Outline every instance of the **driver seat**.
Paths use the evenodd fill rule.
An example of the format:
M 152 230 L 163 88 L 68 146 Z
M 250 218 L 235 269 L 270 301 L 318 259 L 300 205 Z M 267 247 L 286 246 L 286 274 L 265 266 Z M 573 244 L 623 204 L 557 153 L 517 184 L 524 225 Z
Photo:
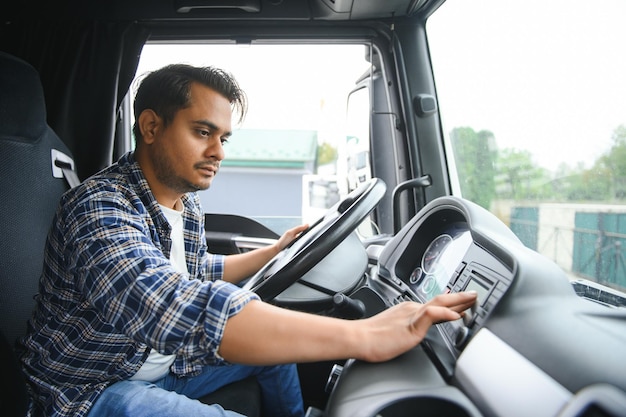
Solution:
M 2 341 L 2 391 L 0 395 L 3 415 L 18 416 L 25 415 L 28 397 L 20 369 L 14 353 L 15 341 L 26 333 L 26 324 L 34 306 L 34 299 L 43 263 L 43 251 L 48 230 L 60 196 L 71 187 L 62 170 L 73 183 L 77 178 L 72 170 L 73 163 L 68 149 L 47 124 L 43 91 L 37 71 L 26 62 L 0 51 L 0 153 L 2 160 L 0 172 L 0 330 Z
M 35 305 L 34 299 L 42 269 L 45 242 L 55 210 L 62 194 L 78 183 L 70 151 L 47 124 L 43 88 L 37 72 L 30 64 L 0 50 L 0 189 L 0 353 L 1 357 L 0 414 L 9 417 L 22 417 L 26 415 L 28 396 L 24 379 L 14 350 L 16 341 L 26 333 L 26 324 Z M 220 403 L 224 408 L 232 409 L 251 417 L 258 417 L 261 408 L 260 389 L 255 379 L 248 379 L 227 386 L 200 400 L 209 403 Z

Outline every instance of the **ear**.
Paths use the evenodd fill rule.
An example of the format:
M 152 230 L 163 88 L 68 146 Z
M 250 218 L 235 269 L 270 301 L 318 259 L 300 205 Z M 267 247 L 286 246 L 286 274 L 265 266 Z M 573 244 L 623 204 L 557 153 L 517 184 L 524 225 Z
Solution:
M 161 120 L 159 116 L 151 109 L 145 109 L 139 116 L 137 123 L 142 136 L 143 143 L 149 144 L 153 142 L 157 132 L 160 126 Z

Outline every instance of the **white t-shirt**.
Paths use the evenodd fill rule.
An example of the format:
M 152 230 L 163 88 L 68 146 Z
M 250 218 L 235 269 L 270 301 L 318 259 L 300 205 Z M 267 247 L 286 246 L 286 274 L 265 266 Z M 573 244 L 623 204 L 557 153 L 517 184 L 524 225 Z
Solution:
M 177 211 L 161 205 L 161 209 L 172 228 L 171 233 L 171 245 L 170 260 L 174 268 L 179 272 L 188 273 L 185 258 L 185 254 L 183 232 L 183 221 L 182 216 L 183 210 Z M 146 361 L 134 376 L 129 379 L 133 380 L 137 380 L 153 382 L 163 378 L 169 371 L 171 365 L 175 359 L 175 355 L 163 355 L 153 349 L 150 353 Z

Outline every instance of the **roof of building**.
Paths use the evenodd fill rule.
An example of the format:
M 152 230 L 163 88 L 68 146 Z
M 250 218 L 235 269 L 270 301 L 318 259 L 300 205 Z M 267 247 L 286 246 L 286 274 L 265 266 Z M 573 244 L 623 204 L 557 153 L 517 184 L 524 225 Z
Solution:
M 300 168 L 315 161 L 317 149 L 317 132 L 309 130 L 273 130 L 244 129 L 234 131 L 232 136 L 224 147 L 226 157 L 221 166 L 230 167 L 257 167 L 280 168 Z

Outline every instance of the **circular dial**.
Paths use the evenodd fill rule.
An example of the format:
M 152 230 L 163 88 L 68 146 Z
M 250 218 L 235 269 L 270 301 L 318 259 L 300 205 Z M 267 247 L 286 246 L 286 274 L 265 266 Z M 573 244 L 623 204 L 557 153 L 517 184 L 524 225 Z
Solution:
M 422 276 L 422 269 L 419 265 L 411 274 L 409 278 L 409 282 L 412 284 L 417 284 L 420 280 Z
M 439 260 L 441 255 L 448 246 L 453 240 L 451 236 L 447 234 L 444 234 L 439 236 L 429 244 L 422 258 L 422 267 L 423 271 L 427 274 L 433 274 L 437 271 L 439 264 Z

